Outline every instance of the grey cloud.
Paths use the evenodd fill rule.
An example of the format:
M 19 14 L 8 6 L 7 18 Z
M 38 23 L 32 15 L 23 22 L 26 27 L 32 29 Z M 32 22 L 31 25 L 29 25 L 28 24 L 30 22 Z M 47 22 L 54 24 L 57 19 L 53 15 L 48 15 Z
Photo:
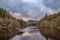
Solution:
M 44 0 L 44 5 L 54 10 L 56 10 L 60 9 L 60 0 Z
M 32 15 L 33 14 L 33 15 L 36 14 L 33 18 L 36 19 L 38 19 L 42 17 L 47 13 L 49 14 L 54 12 L 54 10 L 58 10 L 60 8 L 59 4 L 60 6 L 60 0 L 36 0 L 39 2 L 37 3 L 31 3 L 23 2 L 23 0 L 0 0 L 0 7 L 6 8 L 7 9 L 13 13 L 20 13 L 22 16 L 27 17 L 31 17 Z M 27 15 L 31 12 L 32 14 L 31 15 Z

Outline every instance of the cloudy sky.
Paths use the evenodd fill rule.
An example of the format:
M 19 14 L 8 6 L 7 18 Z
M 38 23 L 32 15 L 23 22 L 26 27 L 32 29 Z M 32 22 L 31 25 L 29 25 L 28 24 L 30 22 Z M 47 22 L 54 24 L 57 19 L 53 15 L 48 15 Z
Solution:
M 8 10 L 9 12 L 10 10 L 10 12 L 15 18 L 20 19 L 21 19 L 21 18 L 25 20 L 36 19 L 36 20 L 41 18 L 42 17 L 47 13 L 48 14 L 53 14 L 55 12 L 60 11 L 60 0 L 0 0 L 0 8 L 4 8 Z

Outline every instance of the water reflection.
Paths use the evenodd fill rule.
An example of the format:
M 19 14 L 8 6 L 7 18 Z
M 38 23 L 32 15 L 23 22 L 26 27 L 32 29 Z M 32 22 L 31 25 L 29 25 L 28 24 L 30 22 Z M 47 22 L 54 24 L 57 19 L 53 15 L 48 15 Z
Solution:
M 20 31 L 24 31 L 26 32 L 21 35 L 17 35 L 10 40 L 47 40 L 39 33 L 41 32 L 37 31 L 39 30 L 31 27 L 30 29 L 29 27 L 23 30 Z

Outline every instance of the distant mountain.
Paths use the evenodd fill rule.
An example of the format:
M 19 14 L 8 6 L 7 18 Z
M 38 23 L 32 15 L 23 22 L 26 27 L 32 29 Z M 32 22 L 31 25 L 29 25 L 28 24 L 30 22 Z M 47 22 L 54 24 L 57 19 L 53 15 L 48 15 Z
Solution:
M 29 25 L 36 25 L 38 22 L 38 20 L 28 20 L 27 23 Z

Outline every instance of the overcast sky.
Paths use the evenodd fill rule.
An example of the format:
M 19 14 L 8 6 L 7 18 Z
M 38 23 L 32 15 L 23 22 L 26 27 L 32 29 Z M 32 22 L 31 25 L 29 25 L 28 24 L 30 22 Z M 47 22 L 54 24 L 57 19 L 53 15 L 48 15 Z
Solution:
M 46 13 L 49 14 L 53 14 L 55 12 L 60 11 L 60 0 L 0 0 L 0 6 L 1 8 L 5 8 L 10 11 L 12 15 L 18 19 L 22 19 L 21 18 L 25 20 L 35 19 L 39 19 L 45 15 Z

